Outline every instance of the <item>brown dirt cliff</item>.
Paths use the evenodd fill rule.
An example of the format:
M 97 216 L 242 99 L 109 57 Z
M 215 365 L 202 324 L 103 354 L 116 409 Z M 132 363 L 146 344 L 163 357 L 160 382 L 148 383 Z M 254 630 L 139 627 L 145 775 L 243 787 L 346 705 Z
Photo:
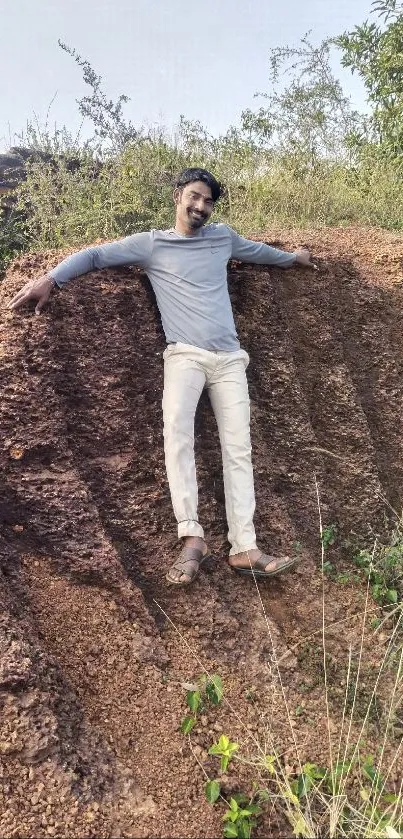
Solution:
M 214 421 L 208 403 L 202 399 L 196 426 L 200 514 L 214 558 L 191 589 L 167 588 L 164 575 L 177 547 L 163 460 L 161 402 L 163 337 L 155 304 L 144 275 L 136 269 L 109 270 L 72 282 L 38 318 L 31 311 L 6 312 L 5 303 L 29 277 L 38 276 L 60 260 L 60 253 L 32 254 L 12 264 L 1 287 L 0 410 L 2 482 L 0 488 L 0 836 L 219 836 L 221 817 L 203 798 L 203 774 L 177 728 L 184 711 L 184 693 L 179 685 L 206 666 L 222 673 L 230 695 L 248 721 L 241 693 L 252 682 L 263 690 L 273 643 L 284 666 L 284 684 L 291 702 L 304 674 L 294 644 L 320 627 L 320 560 L 316 478 L 324 523 L 337 525 L 339 543 L 365 541 L 370 528 L 383 528 L 391 507 L 401 511 L 403 480 L 403 237 L 375 230 L 329 229 L 321 231 L 271 231 L 268 241 L 289 250 L 306 243 L 321 269 L 282 271 L 233 263 L 230 267 L 230 290 L 242 345 L 248 352 L 257 507 L 256 525 L 262 547 L 290 552 L 300 542 L 303 561 L 296 571 L 260 587 L 268 622 L 264 619 L 253 583 L 234 576 L 225 561 L 227 548 L 220 452 Z M 347 619 L 346 645 L 354 626 L 358 595 L 330 584 L 329 619 Z M 222 708 L 219 720 L 204 723 L 211 742 L 217 727 L 232 733 L 239 723 Z M 197 751 L 205 756 L 203 737 Z

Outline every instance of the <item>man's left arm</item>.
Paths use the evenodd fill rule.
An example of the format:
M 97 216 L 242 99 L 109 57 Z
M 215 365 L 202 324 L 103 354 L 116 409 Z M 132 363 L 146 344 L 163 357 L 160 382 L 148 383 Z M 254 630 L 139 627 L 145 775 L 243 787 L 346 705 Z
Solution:
M 311 261 L 310 253 L 308 249 L 303 249 L 292 252 L 283 251 L 272 247 L 264 243 L 251 241 L 241 236 L 229 227 L 232 240 L 232 250 L 231 257 L 240 261 L 261 264 L 275 265 L 285 268 L 291 267 L 292 265 L 297 264 L 317 270 L 317 266 Z

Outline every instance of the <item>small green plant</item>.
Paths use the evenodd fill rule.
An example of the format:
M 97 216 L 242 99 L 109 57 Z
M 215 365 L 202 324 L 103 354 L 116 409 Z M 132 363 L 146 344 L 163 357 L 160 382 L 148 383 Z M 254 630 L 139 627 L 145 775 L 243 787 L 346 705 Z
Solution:
M 285 764 L 274 743 L 270 752 L 259 751 L 252 759 L 242 753 L 240 745 L 224 733 L 208 748 L 208 754 L 220 759 L 220 773 L 225 773 L 231 761 L 249 765 L 254 770 L 253 794 L 247 796 L 243 792 L 224 796 L 221 778 L 209 778 L 203 767 L 206 778 L 205 795 L 210 805 L 225 804 L 226 808 L 223 817 L 223 837 L 251 838 L 258 819 L 265 809 L 265 802 L 275 807 L 280 806 L 291 827 L 293 836 L 299 837 L 339 835 L 348 839 L 358 835 L 372 839 L 376 836 L 399 837 L 403 826 L 401 792 L 391 787 L 389 774 L 383 748 L 374 755 L 366 752 L 365 738 L 360 737 L 355 746 L 348 736 L 343 749 L 340 741 L 337 758 L 324 766 L 308 761 L 291 768 Z M 222 679 L 216 675 L 209 678 L 203 676 L 193 684 L 186 684 L 186 702 L 193 716 L 183 730 L 189 734 L 197 720 L 197 713 L 208 704 L 218 704 L 223 694 Z M 346 690 L 344 715 L 346 719 L 357 709 L 359 692 L 358 677 L 354 680 L 350 671 L 354 694 L 351 698 Z M 372 694 L 368 699 L 362 733 L 370 717 L 370 710 L 374 700 Z M 393 693 L 394 701 L 399 701 L 398 693 L 401 668 L 400 664 Z M 304 708 L 298 704 L 295 711 L 296 716 L 304 715 Z
M 258 804 L 254 803 L 254 796 L 249 797 L 242 793 L 234 794 L 229 801 L 222 795 L 220 781 L 216 779 L 208 779 L 205 785 L 205 795 L 208 802 L 214 805 L 220 797 L 228 808 L 223 816 L 224 825 L 223 830 L 223 837 L 237 837 L 241 839 L 250 839 L 253 829 L 256 824 L 256 817 L 262 812 Z M 180 728 L 183 734 L 190 735 L 197 722 L 197 713 L 205 709 L 208 704 L 215 706 L 219 705 L 223 697 L 223 684 L 221 676 L 214 674 L 209 677 L 203 674 L 193 683 L 185 683 L 187 705 L 192 713 L 185 716 L 181 723 Z M 227 735 L 221 734 L 217 742 L 210 746 L 207 754 L 219 757 L 221 773 L 225 773 L 231 760 L 239 749 L 239 744 L 230 740 Z M 253 685 L 251 691 L 255 690 Z
M 385 792 L 385 780 L 376 766 L 373 755 L 364 756 L 360 760 L 356 754 L 352 759 L 337 762 L 332 771 L 309 762 L 304 764 L 300 772 L 289 782 L 289 791 L 277 775 L 278 785 L 282 792 L 283 797 L 288 798 L 293 810 L 289 810 L 290 819 L 294 827 L 294 834 L 304 836 L 311 835 L 304 814 L 304 807 L 310 814 L 310 818 L 317 816 L 327 808 L 331 809 L 337 799 L 344 802 L 339 814 L 339 826 L 342 836 L 350 836 L 354 834 L 354 824 L 361 824 L 356 818 L 362 816 L 361 826 L 372 831 L 367 836 L 401 836 L 390 823 L 393 811 L 399 803 L 399 795 Z M 346 795 L 346 786 L 352 770 L 358 781 L 362 812 L 360 813 Z M 278 768 L 273 765 L 270 773 L 276 774 Z
M 323 563 L 323 572 L 330 577 L 332 577 L 335 573 L 335 566 L 328 560 Z
M 222 772 L 225 772 L 232 757 L 235 751 L 239 750 L 239 744 L 235 742 L 231 742 L 227 736 L 223 734 L 220 737 L 217 743 L 213 744 L 209 749 L 208 753 L 211 755 L 216 755 L 221 757 L 221 763 L 220 767 Z
M 239 839 L 250 839 L 253 827 L 256 826 L 256 817 L 262 812 L 260 807 L 245 796 L 241 794 L 235 795 L 230 799 L 229 806 L 223 817 L 225 824 L 223 831 L 224 837 L 239 837 Z
M 230 798 L 229 803 L 221 794 L 221 788 L 219 782 L 215 780 L 209 780 L 205 786 L 205 793 L 207 801 L 214 805 L 220 796 L 228 807 L 223 816 L 224 825 L 223 832 L 224 837 L 239 837 L 239 839 L 250 839 L 252 834 L 252 830 L 256 825 L 256 817 L 260 815 L 262 811 L 259 805 L 254 802 L 254 795 L 250 798 L 243 793 L 235 794 Z
M 311 790 L 318 782 L 323 780 L 326 776 L 326 770 L 312 763 L 307 762 L 302 766 L 302 770 L 295 780 L 291 782 L 291 789 L 295 796 L 301 801 L 308 796 Z
M 337 535 L 337 528 L 335 524 L 332 523 L 322 528 L 321 539 L 324 550 L 334 545 Z
M 334 581 L 343 585 L 347 585 L 351 583 L 357 584 L 361 582 L 360 578 L 358 574 L 354 574 L 348 571 L 338 572 L 335 565 L 328 560 L 323 561 L 323 570 L 324 574 Z
M 341 584 L 348 584 L 352 582 L 357 582 L 358 580 L 357 575 L 353 575 L 348 572 L 344 572 L 337 574 L 336 579 L 337 582 Z
M 382 621 L 386 629 L 393 626 L 388 646 L 384 649 L 384 637 L 379 636 L 382 647 L 382 661 L 371 658 L 367 664 L 364 657 L 368 646 L 372 646 L 373 632 L 366 636 L 371 617 L 370 600 L 366 596 L 359 650 L 349 648 L 345 682 L 340 680 L 340 661 L 327 648 L 326 626 L 322 626 L 322 646 L 313 645 L 313 659 L 319 678 L 315 682 L 310 667 L 308 676 L 300 686 L 300 692 L 309 691 L 324 678 L 325 699 L 329 738 L 329 758 L 323 766 L 301 757 L 297 744 L 285 754 L 280 735 L 266 728 L 264 744 L 254 741 L 258 748 L 251 753 L 249 740 L 245 751 L 225 733 L 207 750 L 209 755 L 220 759 L 218 778 L 210 778 L 199 760 L 206 778 L 205 793 L 207 800 L 214 805 L 223 802 L 228 806 L 223 818 L 225 837 L 251 837 L 258 816 L 264 812 L 271 819 L 264 802 L 272 809 L 280 809 L 290 826 L 290 835 L 298 837 L 368 837 L 400 837 L 403 829 L 403 811 L 402 788 L 395 783 L 395 769 L 400 761 L 403 653 L 397 635 L 402 619 L 401 607 L 392 600 L 393 607 Z M 403 539 L 401 527 L 388 545 L 375 545 L 374 552 L 360 552 L 361 570 L 385 574 L 381 583 L 401 593 L 401 562 Z M 222 695 L 222 684 L 210 679 L 209 691 L 204 676 L 203 682 L 188 686 L 187 704 L 194 715 L 189 730 L 196 723 L 196 715 L 204 703 L 210 702 L 209 693 L 218 701 Z M 232 777 L 238 764 L 252 770 L 252 796 L 236 795 L 227 790 L 228 802 L 223 793 L 230 779 L 220 777 L 232 762 Z M 322 556 L 336 538 L 336 526 L 330 525 L 321 530 Z M 292 715 L 286 704 L 289 722 L 294 732 L 294 719 L 307 717 L 306 701 L 301 700 Z M 312 642 L 301 641 L 299 661 L 312 654 Z M 336 717 L 340 692 L 344 696 L 341 717 Z M 251 700 L 254 693 L 253 686 L 245 690 L 246 699 Z M 380 626 L 378 617 L 371 624 L 372 630 Z M 399 622 L 390 620 L 399 609 Z M 347 572 L 346 582 L 356 576 Z M 396 574 L 392 579 L 386 577 L 386 572 Z M 331 569 L 335 579 L 341 576 Z M 378 580 L 368 577 L 372 584 Z M 396 734 L 400 743 L 395 746 Z
M 210 678 L 202 674 L 195 684 L 190 684 L 184 685 L 187 691 L 186 698 L 186 702 L 192 714 L 185 716 L 181 723 L 180 729 L 184 735 L 190 734 L 197 721 L 197 712 L 203 710 L 208 701 L 213 705 L 217 705 L 222 701 L 223 693 L 223 685 L 221 675 L 213 674 Z
M 372 595 L 377 602 L 384 606 L 395 606 L 401 600 L 403 592 L 403 535 L 401 521 L 392 533 L 389 544 L 382 544 L 377 540 L 372 551 L 367 549 L 361 550 L 353 557 L 353 561 L 369 580 Z
M 221 786 L 218 780 L 209 780 L 204 788 L 207 800 L 214 804 L 220 796 L 228 807 L 223 817 L 225 824 L 223 830 L 224 837 L 239 837 L 239 839 L 250 839 L 253 829 L 256 825 L 256 817 L 262 813 L 261 807 L 254 801 L 255 795 L 249 797 L 242 793 L 233 794 L 228 802 L 221 792 Z M 239 749 L 239 744 L 230 740 L 228 736 L 222 734 L 217 742 L 209 748 L 208 754 L 220 757 L 220 766 L 221 772 L 226 772 L 229 763 Z M 265 790 L 258 790 L 260 803 L 269 798 Z

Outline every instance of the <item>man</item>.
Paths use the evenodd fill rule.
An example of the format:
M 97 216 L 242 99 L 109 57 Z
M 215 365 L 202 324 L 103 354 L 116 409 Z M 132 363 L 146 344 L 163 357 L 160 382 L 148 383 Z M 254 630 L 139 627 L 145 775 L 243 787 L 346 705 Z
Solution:
M 245 371 L 249 361 L 247 353 L 239 347 L 227 285 L 227 263 L 232 258 L 248 262 L 288 267 L 295 264 L 314 268 L 307 250 L 288 253 L 243 238 L 225 224 L 206 224 L 222 191 L 222 187 L 207 169 L 190 168 L 183 171 L 176 180 L 173 196 L 176 207 L 175 227 L 168 230 L 137 233 L 116 242 L 82 250 L 67 258 L 45 276 L 27 283 L 10 302 L 9 307 L 15 310 L 28 301 L 36 301 L 35 313 L 39 315 L 56 285 L 61 289 L 73 278 L 93 270 L 115 266 L 140 265 L 147 273 L 155 293 L 167 342 L 164 358 L 164 383 L 163 406 L 165 459 L 173 507 L 178 524 L 178 538 L 183 540 L 185 546 L 167 574 L 167 580 L 172 584 L 186 585 L 194 580 L 208 551 L 197 512 L 198 501 L 194 451 L 194 417 L 202 389 L 207 388 L 217 422 L 222 452 L 228 537 L 231 545 L 229 563 L 238 573 L 268 578 L 291 567 L 295 559 L 269 556 L 258 549 L 253 522 L 255 503 L 249 423 L 249 397 Z

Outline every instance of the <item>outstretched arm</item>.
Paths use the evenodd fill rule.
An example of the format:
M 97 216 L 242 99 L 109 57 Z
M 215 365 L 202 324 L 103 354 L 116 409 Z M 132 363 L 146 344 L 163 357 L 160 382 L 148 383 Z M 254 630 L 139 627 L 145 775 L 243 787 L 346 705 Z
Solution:
M 312 263 L 309 250 L 303 249 L 293 252 L 287 252 L 272 247 L 264 243 L 252 241 L 242 237 L 229 227 L 232 239 L 232 258 L 251 263 L 275 265 L 286 268 L 296 264 L 306 267 L 311 267 L 317 270 L 317 266 Z
M 86 248 L 69 256 L 44 276 L 37 278 L 26 283 L 8 304 L 8 308 L 15 309 L 30 301 L 36 301 L 35 314 L 40 314 L 43 307 L 47 302 L 55 285 L 61 288 L 72 279 L 97 269 L 129 265 L 138 265 L 146 268 L 152 249 L 152 233 L 138 233 L 115 242 L 103 245 Z

